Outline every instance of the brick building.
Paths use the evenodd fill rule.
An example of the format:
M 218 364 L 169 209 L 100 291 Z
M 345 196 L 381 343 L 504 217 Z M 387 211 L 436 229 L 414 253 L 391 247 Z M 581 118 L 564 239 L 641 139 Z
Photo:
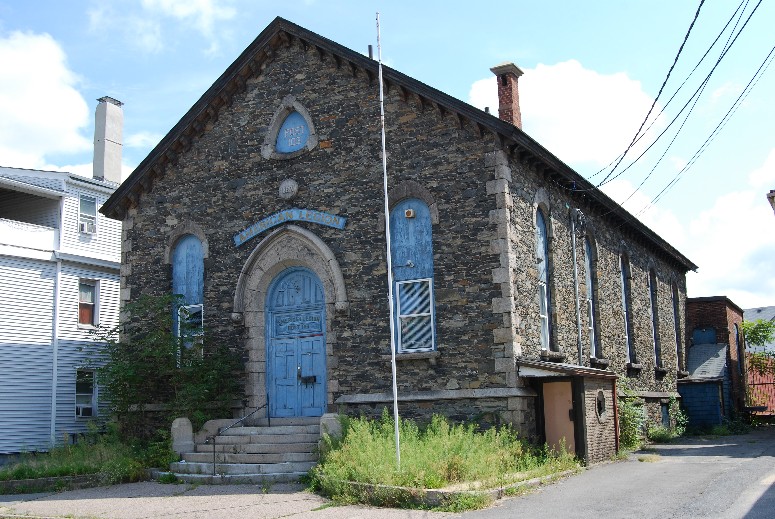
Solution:
M 723 419 L 739 417 L 746 404 L 746 385 L 745 344 L 742 330 L 743 310 L 725 296 L 688 298 L 686 302 L 686 331 L 689 342 L 687 352 L 687 377 L 680 380 L 678 386 L 691 425 L 699 426 L 720 424 Z
M 676 378 L 682 364 L 685 273 L 696 266 L 520 129 L 517 67 L 510 63 L 492 69 L 498 78 L 500 119 L 385 66 L 385 110 L 400 413 L 423 418 L 438 412 L 459 420 L 512 424 L 525 436 L 554 443 L 564 438 L 577 454 L 591 462 L 609 458 L 616 448 L 616 377 L 645 399 L 649 414 L 659 420 L 661 400 L 676 395 Z M 188 307 L 202 308 L 208 332 L 245 352 L 245 408 L 234 409 L 237 417 L 267 404 L 270 417 L 318 416 L 333 412 L 379 414 L 391 401 L 390 337 L 383 205 L 378 62 L 277 17 L 180 120 L 101 210 L 123 222 L 122 298 L 127 301 L 142 294 L 183 293 Z

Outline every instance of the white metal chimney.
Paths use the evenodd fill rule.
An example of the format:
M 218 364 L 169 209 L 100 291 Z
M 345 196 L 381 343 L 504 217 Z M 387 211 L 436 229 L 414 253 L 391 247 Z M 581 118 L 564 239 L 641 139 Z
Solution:
M 123 117 L 122 102 L 107 96 L 99 98 L 95 116 L 94 150 L 93 165 L 93 175 L 94 179 L 109 181 L 117 184 L 121 183 L 122 137 L 123 133 Z

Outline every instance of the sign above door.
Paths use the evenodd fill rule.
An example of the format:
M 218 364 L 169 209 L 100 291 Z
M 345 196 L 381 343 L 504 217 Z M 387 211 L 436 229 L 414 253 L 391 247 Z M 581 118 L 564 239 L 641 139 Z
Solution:
M 237 247 L 266 230 L 287 222 L 297 221 L 310 222 L 339 229 L 344 229 L 347 220 L 345 217 L 309 209 L 291 208 L 273 214 L 267 217 L 262 219 L 233 236 L 234 243 Z

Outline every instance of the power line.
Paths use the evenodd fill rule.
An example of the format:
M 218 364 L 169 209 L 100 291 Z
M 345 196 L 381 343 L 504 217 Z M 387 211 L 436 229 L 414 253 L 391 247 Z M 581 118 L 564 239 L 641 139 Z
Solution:
M 634 145 L 655 107 L 657 102 L 663 91 L 675 67 L 698 17 L 705 0 L 701 0 L 694 17 L 669 70 L 647 114 L 629 145 L 622 154 L 614 166 L 608 174 L 598 185 L 598 187 L 604 183 L 616 169 L 630 150 Z

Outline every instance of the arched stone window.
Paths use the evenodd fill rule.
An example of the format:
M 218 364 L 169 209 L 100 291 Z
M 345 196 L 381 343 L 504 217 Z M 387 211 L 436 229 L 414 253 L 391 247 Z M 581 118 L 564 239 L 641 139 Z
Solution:
M 655 367 L 662 367 L 661 347 L 659 333 L 658 302 L 658 292 L 656 271 L 652 268 L 649 272 L 649 284 L 650 302 L 652 329 L 652 333 L 654 352 Z
M 542 350 L 553 350 L 552 331 L 552 305 L 550 287 L 551 277 L 551 273 L 549 257 L 549 242 L 547 225 L 543 210 L 539 207 L 536 211 L 535 228 L 536 250 L 536 258 L 538 274 L 538 293 L 540 328 L 540 344 Z
M 173 312 L 173 320 L 176 334 L 180 335 L 183 328 L 180 323 L 187 322 L 191 328 L 190 332 L 194 334 L 200 334 L 203 318 L 204 257 L 203 245 L 199 238 L 191 234 L 186 234 L 176 241 L 172 254 L 172 290 L 173 294 L 180 297 Z
M 682 372 L 684 368 L 684 364 L 682 352 L 682 335 L 681 330 L 679 293 L 677 284 L 673 281 L 672 288 L 672 299 L 674 326 L 677 361 L 677 369 Z
M 433 260 L 431 212 L 427 204 L 418 198 L 406 198 L 395 204 L 390 211 L 391 259 L 394 280 L 395 326 L 397 341 L 397 353 L 405 353 L 433 351 L 436 347 L 435 332 L 435 315 L 433 291 Z
M 599 335 L 597 332 L 597 318 L 598 314 L 597 293 L 597 279 L 595 266 L 596 262 L 596 258 L 591 238 L 585 235 L 584 242 L 585 264 L 586 298 L 586 303 L 588 322 L 588 328 L 590 340 L 590 356 L 593 358 L 603 358 Z
M 281 102 L 268 127 L 261 150 L 262 157 L 269 159 L 291 159 L 315 148 L 318 143 L 318 137 L 313 122 L 307 109 L 292 95 L 288 95 Z
M 631 282 L 631 274 L 629 258 L 626 253 L 622 253 L 620 257 L 621 286 L 622 296 L 622 303 L 624 322 L 625 341 L 627 353 L 627 361 L 631 364 L 637 364 L 632 322 Z

